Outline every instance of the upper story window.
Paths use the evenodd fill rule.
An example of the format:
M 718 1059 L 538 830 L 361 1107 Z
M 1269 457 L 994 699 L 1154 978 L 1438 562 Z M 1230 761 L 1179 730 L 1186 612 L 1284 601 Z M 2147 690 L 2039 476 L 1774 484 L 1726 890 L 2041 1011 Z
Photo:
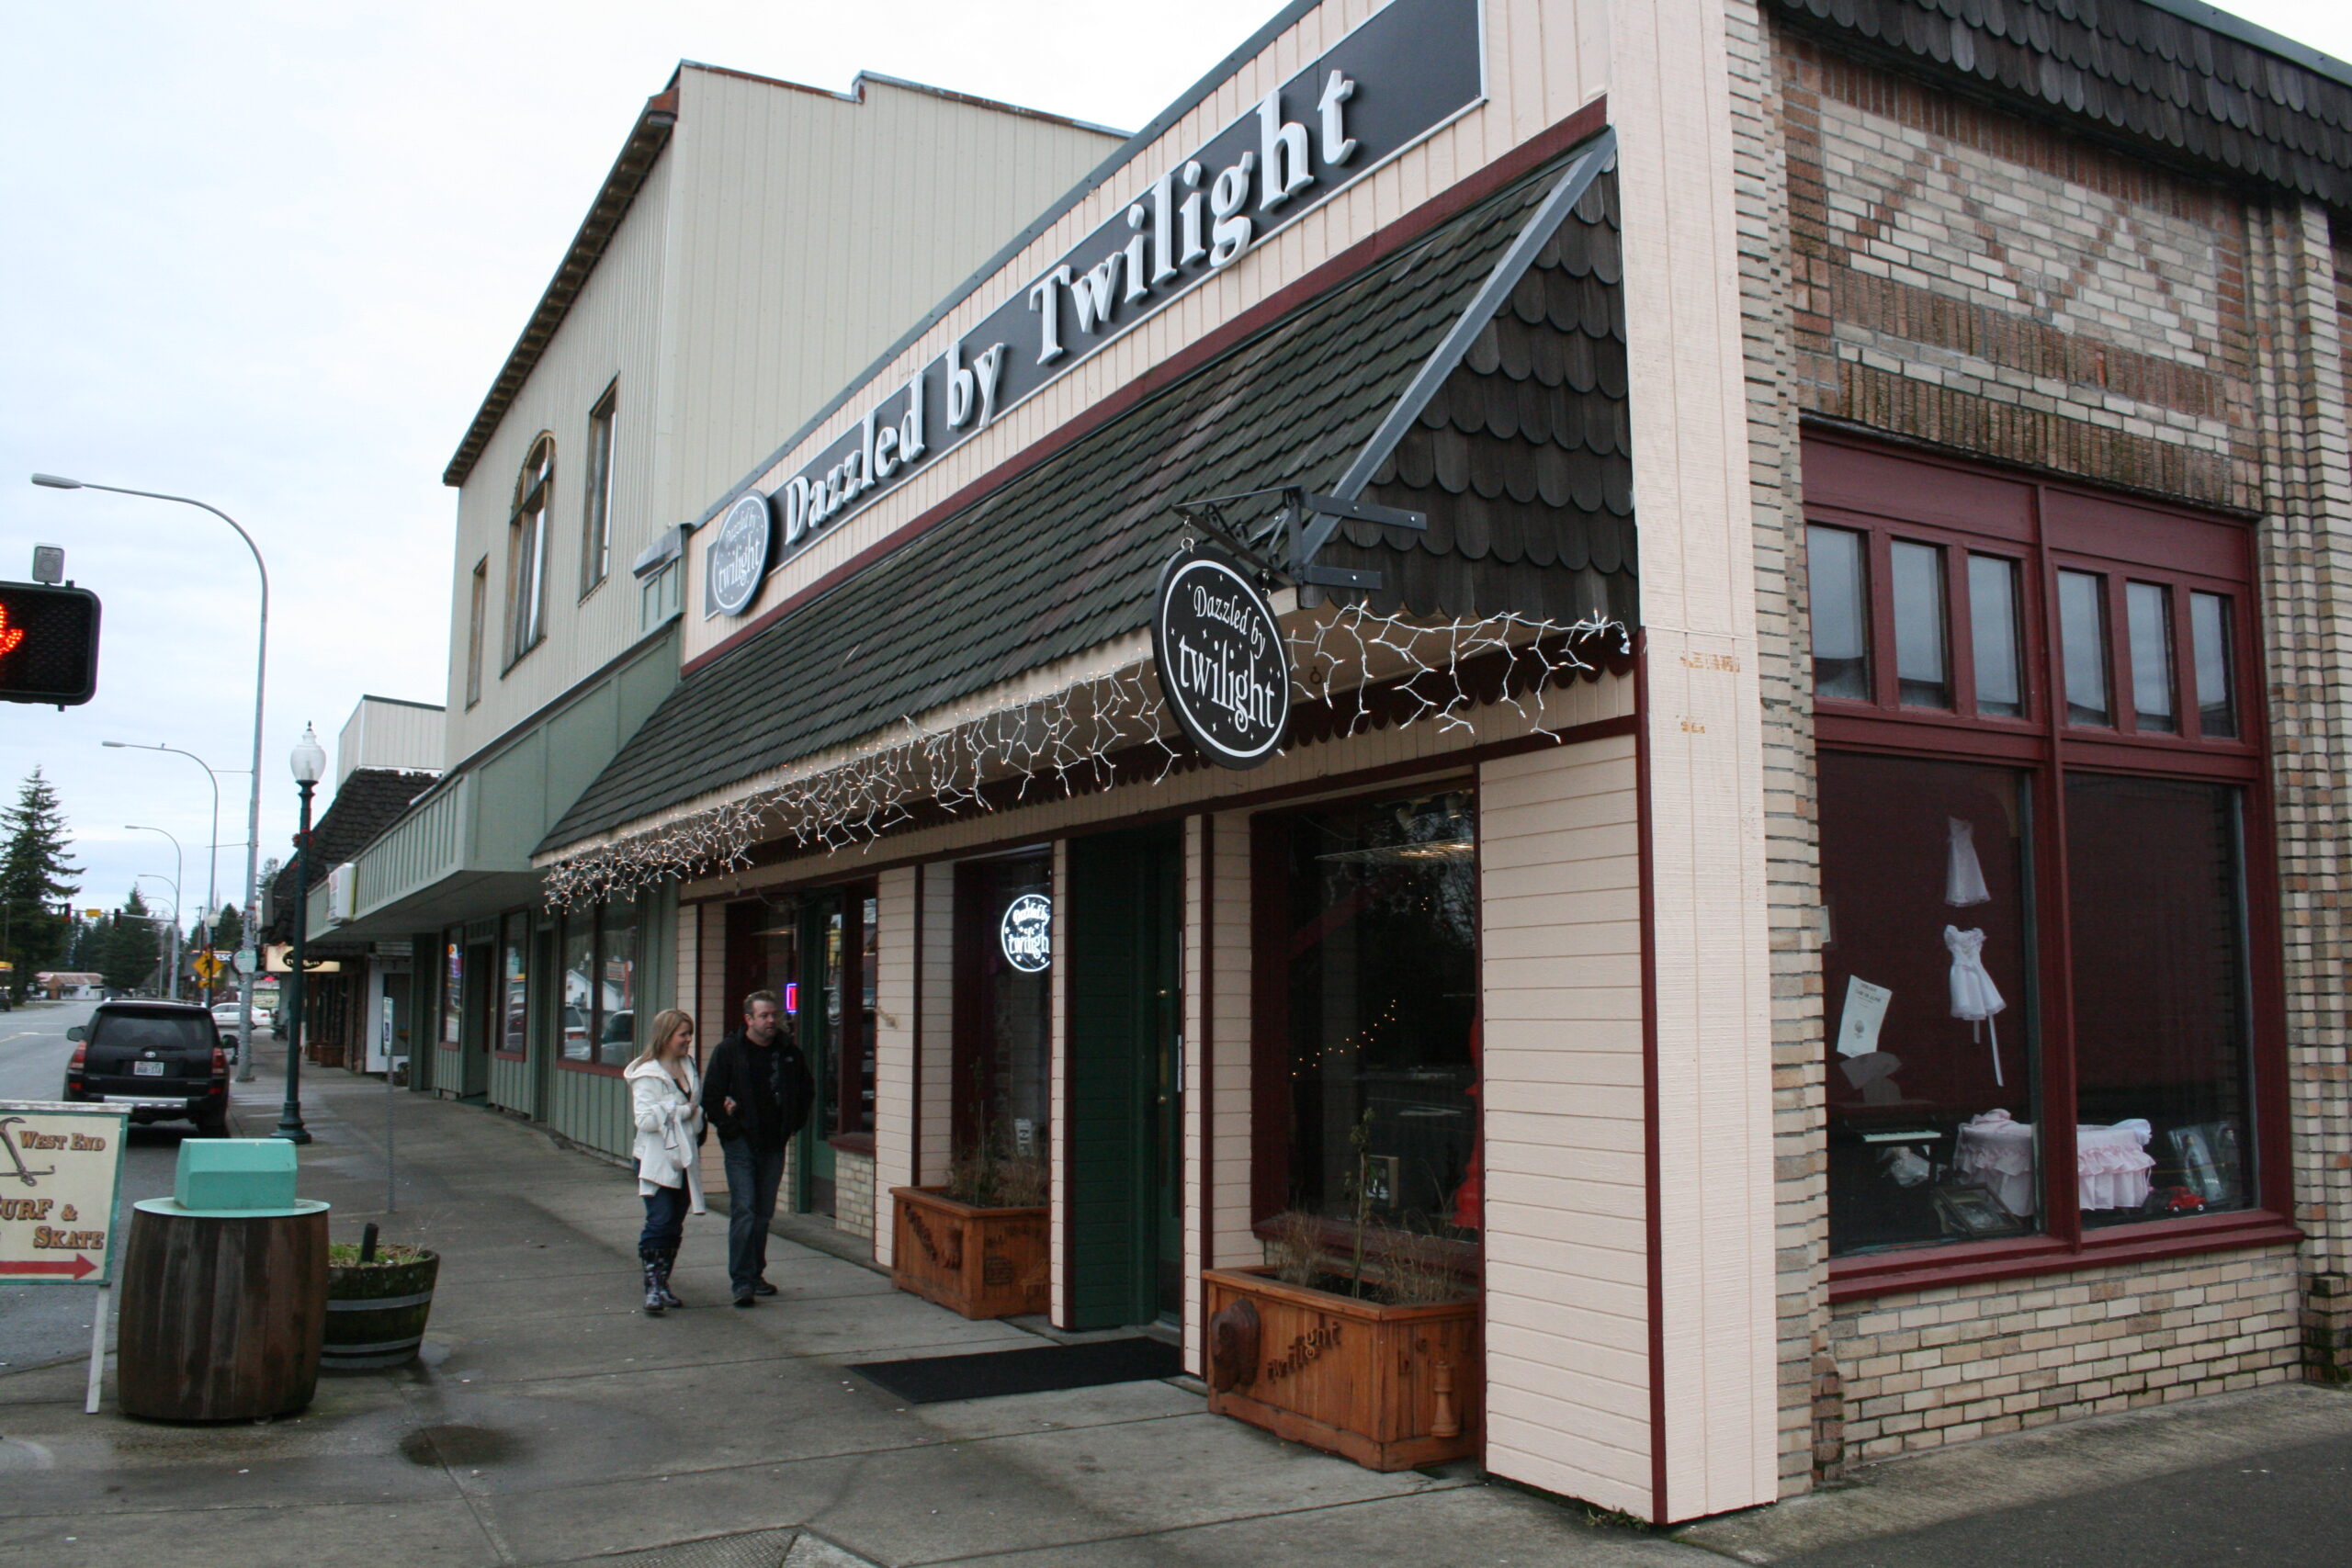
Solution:
M 583 527 L 581 593 L 583 597 L 605 581 L 609 571 L 612 529 L 613 462 L 617 382 L 607 389 L 590 412 L 587 461 L 583 500 Z
M 2049 732 L 2048 714 L 2062 716 L 2054 731 L 2071 744 L 2129 748 L 2141 762 L 2218 744 L 2242 751 L 2239 636 L 2246 623 L 2242 528 L 2157 514 L 2177 525 L 2098 538 L 2062 525 L 2028 539 L 1879 521 L 1819 509 L 1806 534 L 1813 605 L 1815 695 L 1823 716 L 1927 722 L 1947 729 L 1992 724 L 2004 733 Z
M 518 480 L 515 502 L 510 522 L 507 589 L 508 607 L 506 663 L 510 666 L 544 638 L 546 628 L 547 558 L 555 455 L 553 440 L 543 435 L 534 446 Z
M 470 579 L 466 671 L 465 705 L 469 708 L 479 703 L 481 694 L 485 650 L 488 596 L 488 557 L 483 557 L 474 567 Z
M 2252 534 L 2235 523 L 1809 437 L 1805 452 L 1826 1041 L 1831 1249 L 1867 1274 L 1898 1267 L 1857 1256 L 1959 1242 L 2115 1242 L 2194 1216 L 2284 1207 L 2282 1105 L 2262 1096 L 2257 1064 L 2284 1052 L 2266 889 L 2273 885 L 2260 733 Z

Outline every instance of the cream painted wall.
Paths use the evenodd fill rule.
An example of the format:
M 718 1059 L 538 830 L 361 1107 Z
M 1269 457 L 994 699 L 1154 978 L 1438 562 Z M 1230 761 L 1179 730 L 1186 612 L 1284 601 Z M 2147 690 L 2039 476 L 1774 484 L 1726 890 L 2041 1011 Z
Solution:
M 876 1077 L 872 1244 L 875 1260 L 887 1268 L 894 1260 L 894 1203 L 888 1189 L 910 1184 L 916 1133 L 913 1118 L 921 981 L 917 970 L 917 869 L 901 867 L 877 877 Z
M 451 604 L 448 756 L 458 761 L 492 741 L 638 639 L 641 612 L 629 562 L 663 530 L 699 514 L 935 301 L 1117 144 L 1115 136 L 1037 115 L 867 79 L 854 96 L 684 64 L 675 130 L 609 246 L 460 489 Z M 507 524 L 522 464 L 542 430 L 553 434 L 558 452 L 545 642 L 503 671 Z M 602 586 L 582 594 L 584 459 L 590 410 L 618 379 L 610 569 Z M 470 573 L 487 558 L 492 606 L 481 703 L 464 706 Z
M 651 375 L 661 342 L 666 252 L 664 220 L 675 167 L 666 152 L 655 164 L 606 252 L 458 491 L 452 584 L 447 766 L 461 762 L 626 649 L 639 636 L 638 598 L 628 563 L 660 527 L 649 462 L 656 425 Z M 508 527 L 523 464 L 542 432 L 553 436 L 556 451 L 546 596 L 546 636 L 539 645 L 508 668 L 504 655 Z M 612 567 L 599 587 L 582 592 L 583 484 L 590 410 L 616 380 Z M 471 580 L 477 563 L 487 560 L 489 590 L 481 701 L 469 709 L 466 702 Z
M 1641 1516 L 1650 1512 L 1651 1472 L 1638 803 L 1634 739 L 1625 737 L 1503 759 L 1478 770 L 1481 928 L 1488 1469 L 1512 1479 Z
M 1662 1489 L 1644 1516 L 1675 1520 L 1770 1502 L 1778 1494 L 1770 1000 L 1763 760 L 1729 77 L 1723 9 L 1713 0 L 1651 0 L 1612 11 L 1610 114 L 1619 131 L 1631 423 L 1634 434 L 1647 691 L 1642 718 L 1647 733 L 1657 1128 Z

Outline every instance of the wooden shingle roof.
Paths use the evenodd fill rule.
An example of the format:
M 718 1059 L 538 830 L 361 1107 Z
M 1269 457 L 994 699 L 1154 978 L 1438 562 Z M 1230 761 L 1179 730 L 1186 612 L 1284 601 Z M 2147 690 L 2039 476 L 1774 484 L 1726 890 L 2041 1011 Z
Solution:
M 2011 108 L 2063 118 L 2077 129 L 2227 178 L 2256 179 L 2352 211 L 2352 68 L 2192 0 L 1772 0 L 1773 9 L 1793 28 L 1849 52 L 1898 66 Z
M 1157 574 L 1185 530 L 1174 503 L 1276 485 L 1328 491 L 1358 459 L 1562 177 L 1555 164 L 1463 213 L 1019 476 L 683 680 L 542 841 L 542 854 L 562 849 L 1142 629 Z M 1433 614 L 1497 609 L 1632 604 L 1631 493 L 1613 183 L 1606 175 L 1562 220 L 1558 238 L 1533 254 L 1539 282 L 1511 291 L 1438 400 L 1447 421 L 1481 398 L 1477 439 L 1524 446 L 1463 463 L 1459 491 L 1431 467 L 1429 495 L 1404 502 L 1432 510 L 1431 539 L 1416 545 L 1334 537 L 1325 558 L 1388 570 L 1390 596 Z M 1279 502 L 1271 497 L 1225 509 L 1233 523 L 1257 524 Z M 1401 450 L 1390 483 L 1411 490 L 1419 460 Z M 1482 479 L 1490 461 L 1503 479 L 1490 501 Z M 1560 579 L 1529 592 L 1528 570 Z M 1465 497 L 1478 515 L 1453 520 Z

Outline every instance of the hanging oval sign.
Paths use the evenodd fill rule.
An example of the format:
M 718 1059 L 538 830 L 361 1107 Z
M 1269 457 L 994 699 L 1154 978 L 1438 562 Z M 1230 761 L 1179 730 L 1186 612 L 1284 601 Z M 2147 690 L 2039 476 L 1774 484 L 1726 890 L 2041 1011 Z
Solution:
M 1016 969 L 1027 973 L 1042 972 L 1050 965 L 1052 953 L 1051 899 L 1046 895 L 1032 893 L 1017 897 L 1008 907 L 1001 921 L 1000 945 L 1008 962 Z
M 1272 607 L 1244 568 L 1218 552 L 1196 548 L 1179 553 L 1165 565 L 1159 579 L 1152 624 L 1153 644 L 1164 695 L 1184 731 L 1208 758 L 1225 767 L 1239 770 L 1260 766 L 1278 750 L 1286 729 L 1291 700 L 1287 654 Z
M 722 615 L 740 615 L 751 604 L 766 575 L 773 532 L 772 513 L 768 497 L 755 490 L 741 496 L 722 516 L 706 558 L 712 603 Z

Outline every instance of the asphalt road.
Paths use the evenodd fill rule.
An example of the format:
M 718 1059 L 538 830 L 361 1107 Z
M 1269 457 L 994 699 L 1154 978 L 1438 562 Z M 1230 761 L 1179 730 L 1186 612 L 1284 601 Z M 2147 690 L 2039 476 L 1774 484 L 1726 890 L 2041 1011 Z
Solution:
M 0 1286 L 0 1369 L 16 1370 L 87 1354 L 93 1286 L 62 1285 Z M 83 1001 L 32 1005 L 0 1014 L 0 1100 L 54 1100 L 62 1092 L 63 1070 L 72 1050 L 67 1029 L 86 1021 L 96 1003 Z M 128 1222 L 128 1204 L 141 1199 L 168 1195 L 174 1184 L 179 1142 L 195 1132 L 185 1123 L 130 1128 L 116 1226 L 119 1232 Z

